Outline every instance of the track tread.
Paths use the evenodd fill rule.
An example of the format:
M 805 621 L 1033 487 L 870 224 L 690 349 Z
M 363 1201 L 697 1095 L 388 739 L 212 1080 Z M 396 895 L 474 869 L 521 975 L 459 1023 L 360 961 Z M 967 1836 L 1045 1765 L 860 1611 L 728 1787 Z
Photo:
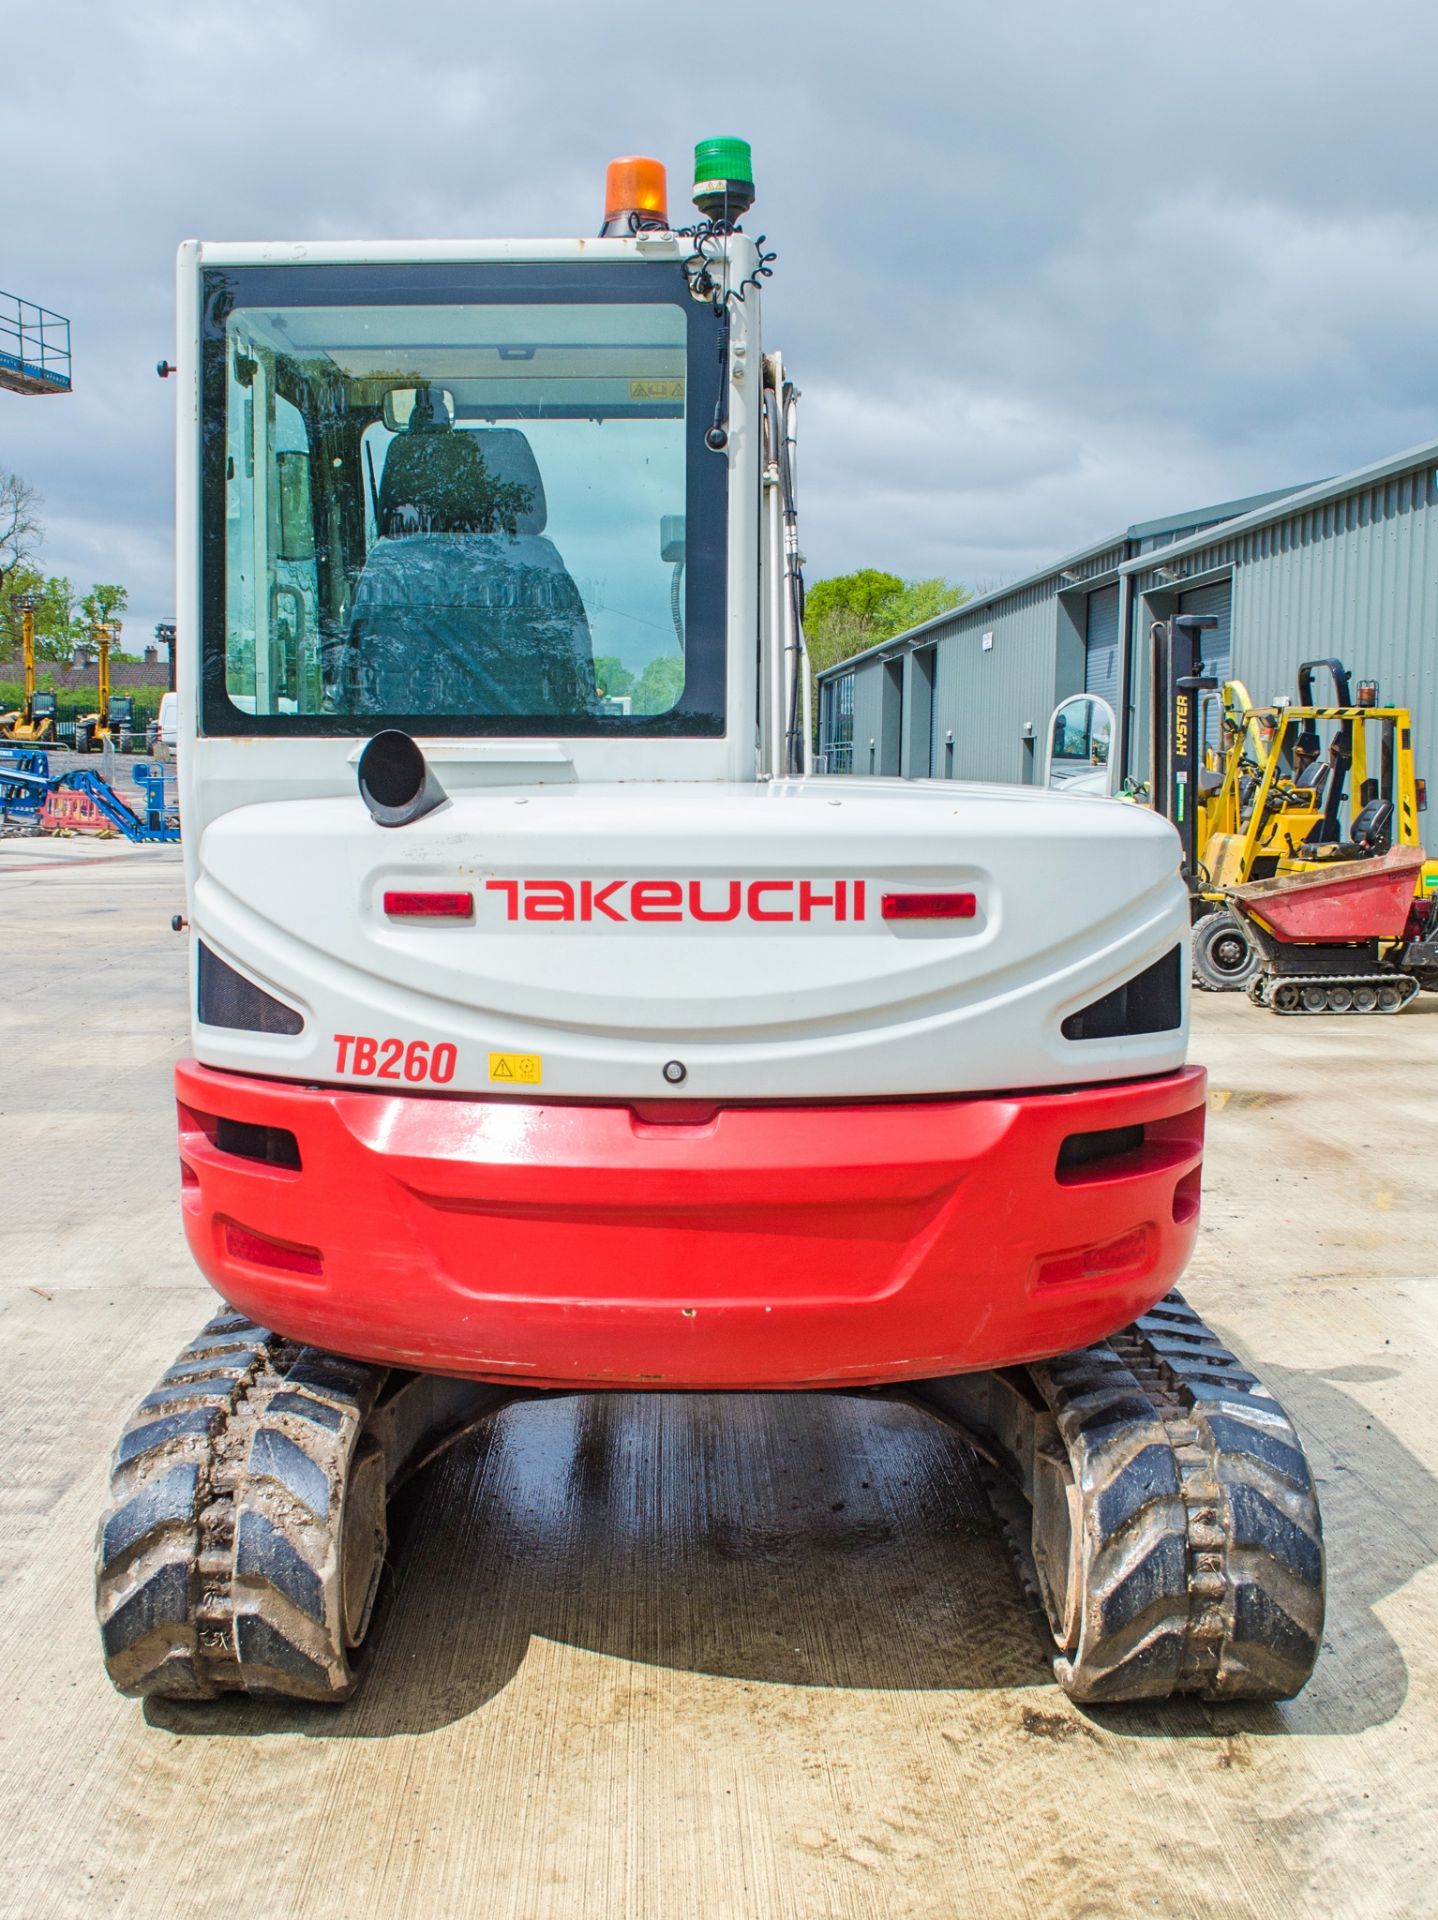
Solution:
M 240 1315 L 226 1312 L 213 1318 L 140 1402 L 120 1437 L 112 1466 L 110 1507 L 100 1522 L 97 1551 L 97 1609 L 107 1668 L 121 1692 L 195 1698 L 227 1691 L 279 1692 L 317 1700 L 345 1698 L 355 1679 L 342 1621 L 340 1532 L 346 1472 L 387 1371 L 294 1346 Z
M 1211 1699 L 1290 1698 L 1306 1684 L 1320 1649 L 1324 1607 L 1324 1564 L 1321 1517 L 1302 1445 L 1280 1403 L 1175 1293 L 1114 1340 L 1130 1358 L 1172 1433 L 1189 1509 L 1192 1606 L 1184 1676 L 1180 1688 Z
M 1019 1429 L 1026 1437 L 1005 1443 L 1006 1474 L 991 1474 L 988 1485 L 1006 1490 L 995 1502 L 1024 1575 L 1036 1588 L 1055 1636 L 1055 1675 L 1073 1698 L 1088 1702 L 1133 1702 L 1190 1693 L 1212 1700 L 1291 1698 L 1307 1681 L 1321 1646 L 1324 1566 L 1320 1515 L 1303 1446 L 1278 1401 L 1175 1291 L 1109 1340 L 1022 1370 L 1025 1386 Z M 1028 1528 L 1014 1522 L 1020 1486 L 1029 1490 Z M 1053 1491 L 1053 1473 L 1066 1474 L 1067 1521 Z

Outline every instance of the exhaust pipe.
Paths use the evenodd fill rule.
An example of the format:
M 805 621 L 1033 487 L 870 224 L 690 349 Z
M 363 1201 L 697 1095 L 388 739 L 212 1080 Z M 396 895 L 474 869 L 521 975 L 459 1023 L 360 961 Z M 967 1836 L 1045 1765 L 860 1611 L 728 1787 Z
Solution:
M 373 737 L 362 751 L 357 768 L 359 793 L 372 817 L 379 825 L 389 828 L 404 826 L 423 817 L 444 803 L 448 797 L 414 738 L 399 730 L 385 730 Z

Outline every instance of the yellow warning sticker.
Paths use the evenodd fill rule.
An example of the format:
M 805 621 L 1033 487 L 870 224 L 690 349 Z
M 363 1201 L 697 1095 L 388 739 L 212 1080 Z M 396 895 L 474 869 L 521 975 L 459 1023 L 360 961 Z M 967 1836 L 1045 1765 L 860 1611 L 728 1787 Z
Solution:
M 631 401 L 643 402 L 648 401 L 683 401 L 685 397 L 685 382 L 683 378 L 661 378 L 657 379 L 630 379 L 629 392 Z
M 488 1055 L 489 1063 L 488 1079 L 492 1083 L 514 1085 L 539 1085 L 542 1079 L 542 1056 L 512 1053 L 492 1052 Z

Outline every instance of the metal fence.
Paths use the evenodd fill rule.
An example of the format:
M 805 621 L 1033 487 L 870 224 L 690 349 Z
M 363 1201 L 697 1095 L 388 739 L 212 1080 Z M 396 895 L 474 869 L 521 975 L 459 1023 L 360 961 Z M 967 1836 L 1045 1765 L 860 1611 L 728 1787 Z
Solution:
M 35 393 L 71 391 L 70 323 L 67 318 L 14 295 L 0 292 L 0 384 L 16 391 Z
M 114 736 L 115 750 L 122 755 L 154 755 L 156 749 L 150 743 L 151 728 L 158 728 L 158 722 L 142 722 L 133 728 L 117 729 Z M 74 749 L 77 722 L 70 720 L 60 720 L 54 728 L 51 738 L 37 744 L 68 749 Z

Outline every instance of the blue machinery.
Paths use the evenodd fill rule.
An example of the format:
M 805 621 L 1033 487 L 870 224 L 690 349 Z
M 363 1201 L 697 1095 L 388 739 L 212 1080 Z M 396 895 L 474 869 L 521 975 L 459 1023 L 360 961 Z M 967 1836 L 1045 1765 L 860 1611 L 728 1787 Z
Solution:
M 0 387 L 23 394 L 69 393 L 72 389 L 71 376 L 70 324 L 67 318 L 14 295 L 0 292 Z
M 85 794 L 115 831 L 129 840 L 142 843 L 167 843 L 179 841 L 179 826 L 166 815 L 164 766 L 157 763 L 135 762 L 131 773 L 142 795 L 138 806 L 132 807 L 97 773 L 82 768 L 52 778 L 46 752 L 34 749 L 0 749 L 0 821 L 19 824 L 37 824 L 47 796 L 62 788 Z

